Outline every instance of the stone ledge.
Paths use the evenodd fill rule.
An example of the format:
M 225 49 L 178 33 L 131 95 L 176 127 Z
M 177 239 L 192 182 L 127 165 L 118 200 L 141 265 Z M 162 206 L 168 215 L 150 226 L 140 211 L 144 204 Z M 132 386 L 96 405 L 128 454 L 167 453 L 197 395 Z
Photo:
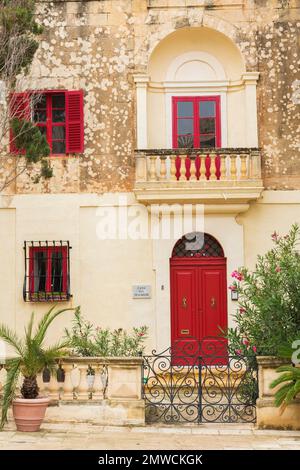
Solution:
M 143 426 L 145 423 L 145 407 L 144 400 L 134 400 L 104 400 L 100 402 L 77 401 L 61 402 L 59 404 L 48 407 L 46 412 L 45 423 L 87 423 L 101 425 L 118 425 L 122 426 L 129 425 L 138 425 Z
M 272 368 L 276 368 L 282 365 L 290 364 L 290 360 L 289 362 L 288 360 L 283 358 L 279 358 L 275 356 L 257 356 L 257 364 L 263 367 L 267 367 L 271 366 Z

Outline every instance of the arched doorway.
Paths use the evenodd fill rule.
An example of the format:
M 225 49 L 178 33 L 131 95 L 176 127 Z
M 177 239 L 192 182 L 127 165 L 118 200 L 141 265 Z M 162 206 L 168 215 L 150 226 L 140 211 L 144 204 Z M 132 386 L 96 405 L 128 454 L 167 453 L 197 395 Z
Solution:
M 220 335 L 220 327 L 223 329 L 227 327 L 227 293 L 226 270 L 226 260 L 222 246 L 212 235 L 206 233 L 194 232 L 185 235 L 175 243 L 170 261 L 171 307 L 171 337 L 172 345 L 194 341 L 202 341 L 206 336 L 215 337 Z M 216 347 L 218 341 L 216 337 Z

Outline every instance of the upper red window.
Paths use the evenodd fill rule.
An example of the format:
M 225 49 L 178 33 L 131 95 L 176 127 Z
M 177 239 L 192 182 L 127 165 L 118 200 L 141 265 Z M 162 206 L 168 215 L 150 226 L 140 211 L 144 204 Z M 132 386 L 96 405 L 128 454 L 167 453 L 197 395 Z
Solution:
M 199 97 L 173 97 L 173 148 L 189 148 L 212 147 L 221 147 L 220 107 L 220 96 L 203 96 Z
M 83 91 L 52 91 L 44 91 L 38 98 L 33 93 L 22 93 L 14 94 L 12 103 L 17 103 L 19 109 L 27 111 L 18 116 L 15 111 L 16 104 L 11 105 L 11 112 L 12 116 L 20 117 L 26 119 L 32 119 L 46 137 L 52 155 L 62 155 L 70 153 L 82 153 L 84 141 L 83 130 Z M 11 136 L 10 152 L 17 152 L 13 140 L 13 136 Z

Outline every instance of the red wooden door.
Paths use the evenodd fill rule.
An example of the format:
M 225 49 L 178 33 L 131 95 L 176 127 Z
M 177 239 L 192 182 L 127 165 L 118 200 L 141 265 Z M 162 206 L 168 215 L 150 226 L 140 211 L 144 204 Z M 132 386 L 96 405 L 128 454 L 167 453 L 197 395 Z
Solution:
M 227 324 L 227 298 L 226 275 L 226 258 L 211 257 L 213 258 L 171 258 L 170 262 L 171 270 L 171 340 L 173 348 L 178 348 L 178 343 L 183 346 L 187 343 L 194 344 L 195 351 L 199 341 L 208 336 L 215 337 L 220 335 L 220 331 L 219 327 L 226 328 Z M 210 348 L 214 342 L 216 349 L 220 355 L 224 354 L 224 345 L 220 350 L 220 341 L 217 339 L 210 339 L 209 344 Z M 202 347 L 205 351 L 206 343 L 208 349 L 208 342 L 204 342 Z

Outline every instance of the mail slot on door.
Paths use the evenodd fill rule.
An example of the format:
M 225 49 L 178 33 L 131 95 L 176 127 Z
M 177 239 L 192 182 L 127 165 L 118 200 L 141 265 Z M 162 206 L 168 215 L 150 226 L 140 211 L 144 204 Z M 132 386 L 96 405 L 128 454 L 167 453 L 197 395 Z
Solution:
M 186 335 L 190 334 L 189 333 L 189 330 L 187 329 L 182 329 L 181 332 L 181 334 Z

